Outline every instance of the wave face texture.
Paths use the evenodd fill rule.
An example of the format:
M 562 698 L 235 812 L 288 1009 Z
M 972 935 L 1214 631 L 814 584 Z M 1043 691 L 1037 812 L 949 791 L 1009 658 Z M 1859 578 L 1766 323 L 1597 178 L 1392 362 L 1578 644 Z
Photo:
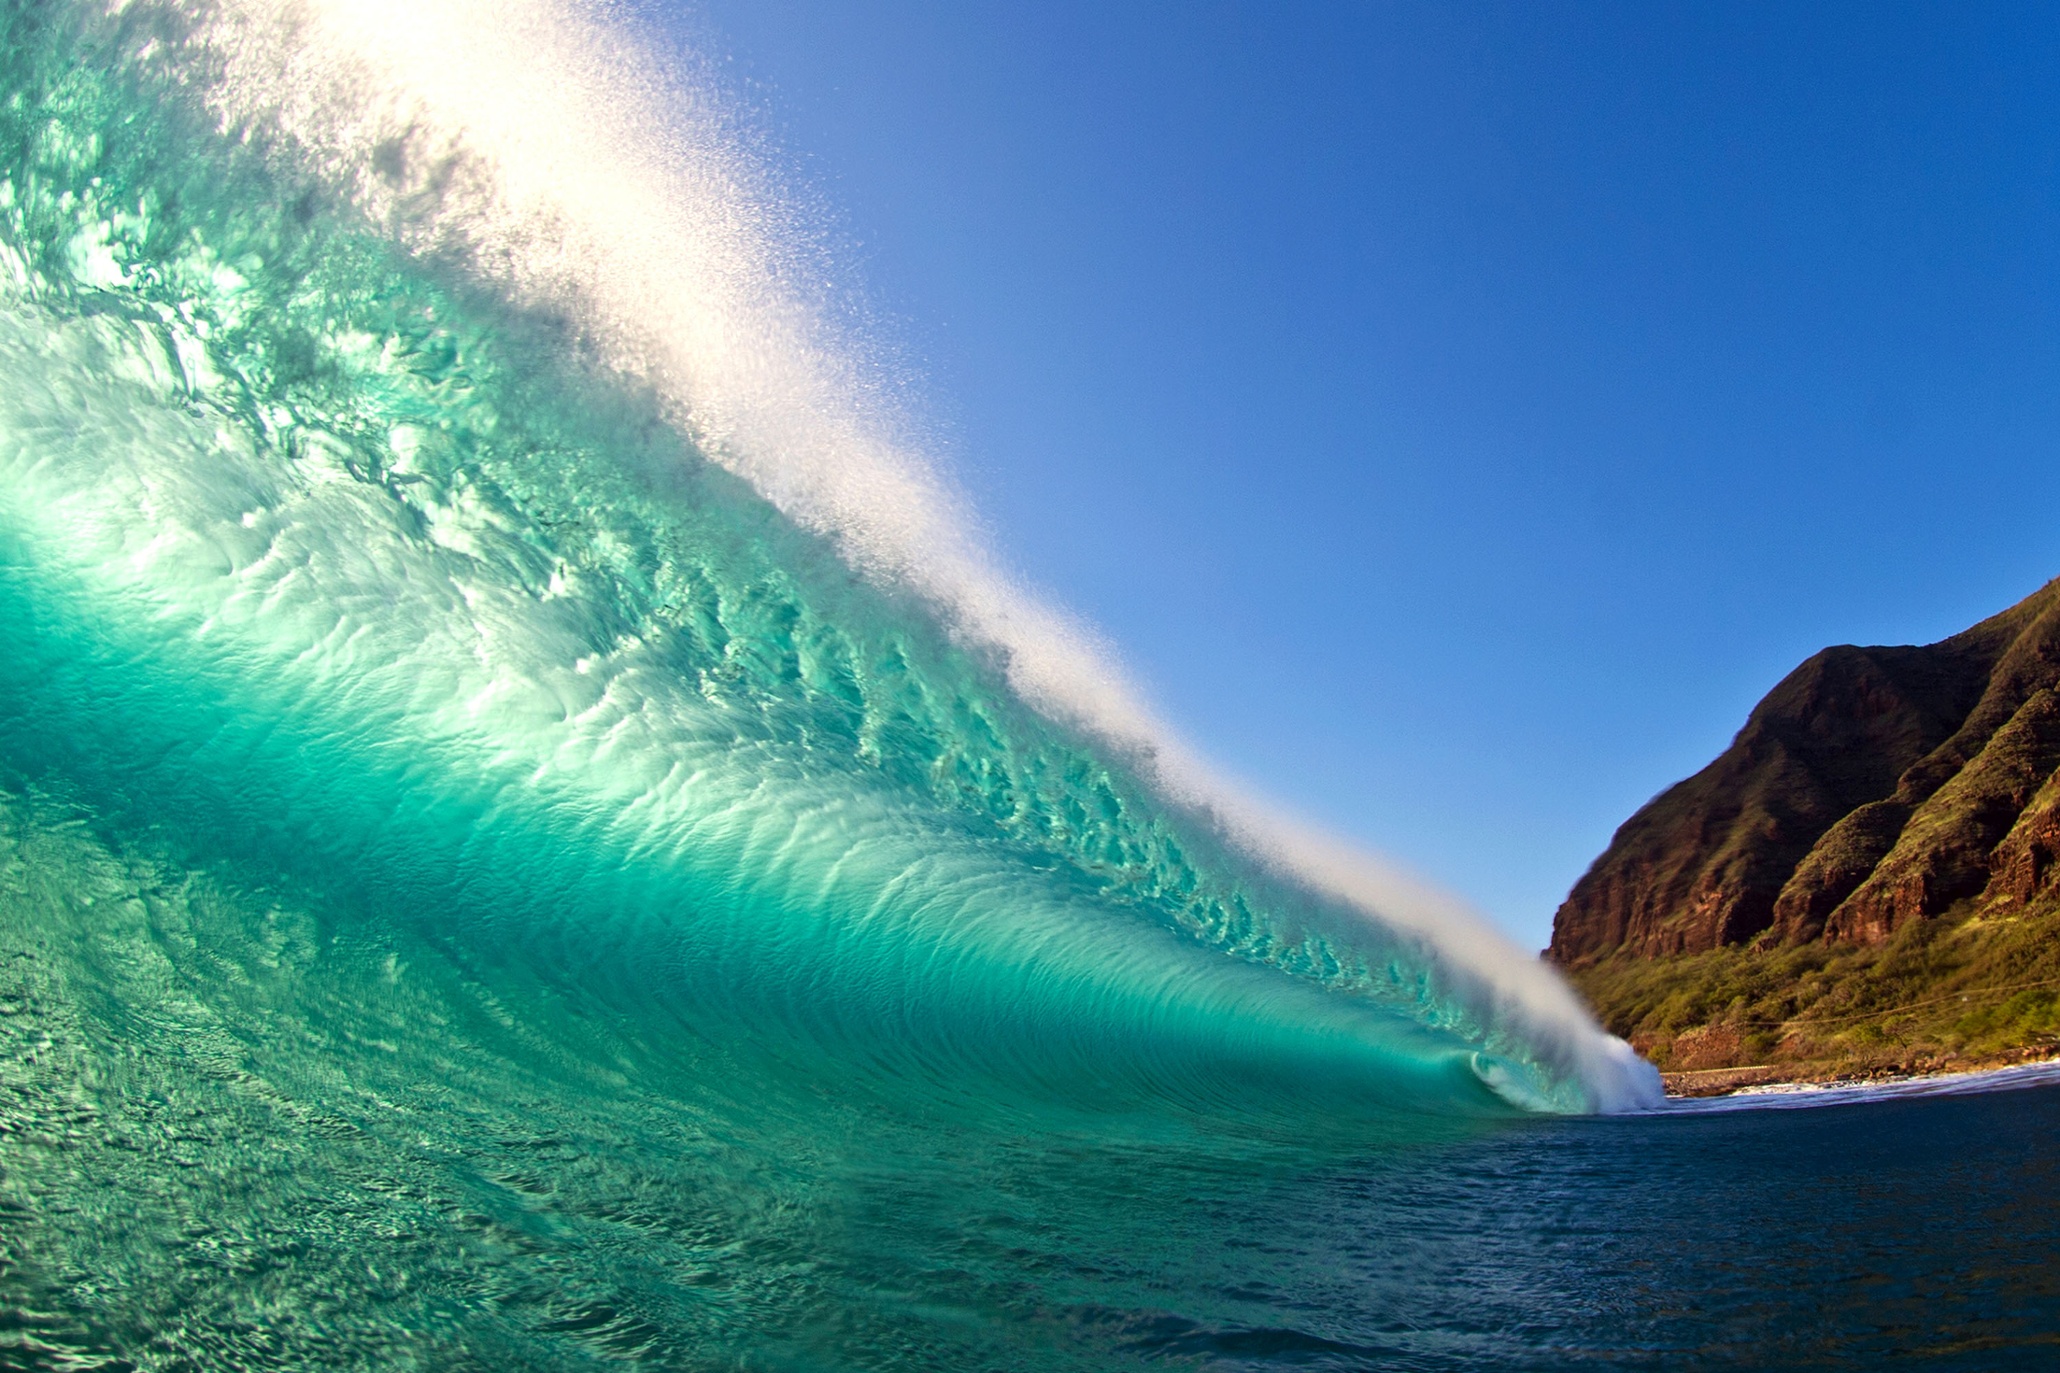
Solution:
M 637 61 L 595 14 L 538 8 L 8 4 L 0 15 L 0 1010 L 0 1362 L 27 1367 L 1118 1367 L 1131 1316 L 1179 1305 L 1147 1256 L 1260 1239 L 1196 1198 L 1237 1195 L 1314 1159 L 1419 1150 L 1517 1114 L 1634 1106 L 1653 1084 L 1542 972 L 1396 886 L 1386 900 L 1347 854 L 1264 817 L 1167 740 L 1065 623 L 988 571 L 942 485 L 895 451 L 862 372 L 784 288 L 795 260 L 714 108 Z M 495 42 L 550 78 L 510 92 Z M 612 90 L 620 128 L 581 111 Z

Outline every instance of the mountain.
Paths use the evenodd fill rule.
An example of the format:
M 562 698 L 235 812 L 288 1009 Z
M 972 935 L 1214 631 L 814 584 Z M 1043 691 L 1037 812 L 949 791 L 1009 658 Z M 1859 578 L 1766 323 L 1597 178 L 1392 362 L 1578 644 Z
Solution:
M 2060 881 L 2060 780 L 2060 579 L 2005 612 L 1928 647 L 1828 647 L 1792 672 L 1757 706 L 1729 748 L 1701 772 L 1662 793 L 1628 820 L 1557 911 L 1548 957 L 1574 968 L 1620 952 L 1652 958 L 1751 942 L 1793 944 L 1819 939 L 1877 945 L 1908 921 L 1937 916 L 1970 897 L 1983 906 L 2032 901 Z
M 1931 646 L 1829 647 L 1797 667 L 1758 704 L 1728 749 L 1700 772 L 1662 793 L 1627 820 L 1558 910 L 1547 957 L 1568 972 L 1612 1028 L 1669 1068 L 1781 1060 L 1850 1061 L 1863 1041 L 1876 1059 L 1951 1060 L 1978 1040 L 1986 1053 L 2019 1048 L 2060 1027 L 2060 975 L 2060 946 L 2060 579 L 1998 615 Z M 2004 997 L 2014 1019 L 1989 1014 Z

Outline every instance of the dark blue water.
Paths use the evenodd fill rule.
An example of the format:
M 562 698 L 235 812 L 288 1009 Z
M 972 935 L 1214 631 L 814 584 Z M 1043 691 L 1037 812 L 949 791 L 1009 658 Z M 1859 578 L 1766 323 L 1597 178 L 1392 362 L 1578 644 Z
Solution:
M 2060 1091 L 2052 1087 L 1958 1097 L 1623 1119 L 1519 1122 L 1403 1154 L 1343 1161 L 1299 1175 L 1287 1159 L 1266 1186 L 1192 1175 L 1184 1188 L 1139 1178 L 1139 1191 L 1160 1197 L 1157 1219 L 1121 1257 L 1082 1247 L 1060 1227 L 1015 1254 L 1032 1270 L 1069 1270 L 1074 1301 L 995 1312 L 1054 1342 L 1101 1350 L 1111 1366 L 1150 1363 L 1248 1369 L 1690 1368 L 2032 1368 L 2048 1366 L 2060 1336 L 2060 1170 L 2055 1167 Z M 934 1218 L 940 1243 L 956 1226 L 959 1246 L 974 1252 L 1003 1244 L 994 1216 L 943 1209 Z M 1096 1301 L 1086 1272 L 1120 1284 L 1128 1299 Z M 906 1207 L 882 1198 L 883 1212 L 906 1224 Z M 1063 1214 L 1077 1199 L 1039 1198 Z
M 1335 1213 L 1268 1240 L 1295 1251 L 1305 1273 L 1332 1268 L 1325 1317 L 1282 1317 L 1278 1335 L 1218 1332 L 1171 1336 L 1168 1348 L 1196 1348 L 1234 1364 L 1349 1368 L 1522 1366 L 2031 1368 L 2045 1366 L 2060 1335 L 2060 1091 L 2049 1087 L 1978 1095 L 1625 1119 L 1522 1123 L 1451 1148 L 1434 1169 L 1345 1172 L 1320 1189 Z

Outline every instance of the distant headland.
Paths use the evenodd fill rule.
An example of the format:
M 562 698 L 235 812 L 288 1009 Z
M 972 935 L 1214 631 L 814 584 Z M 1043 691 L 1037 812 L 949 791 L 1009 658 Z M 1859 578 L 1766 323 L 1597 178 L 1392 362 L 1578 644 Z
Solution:
M 1831 647 L 1808 659 L 1761 700 L 1729 748 L 1702 771 L 1662 793 L 1628 820 L 1557 911 L 1547 957 L 1570 976 L 1609 1027 L 1662 1067 L 1674 1092 L 1723 1091 L 1764 1081 L 1868 1077 L 1995 1065 L 2060 1054 L 2060 579 L 2007 610 L 1940 643 L 1917 647 Z

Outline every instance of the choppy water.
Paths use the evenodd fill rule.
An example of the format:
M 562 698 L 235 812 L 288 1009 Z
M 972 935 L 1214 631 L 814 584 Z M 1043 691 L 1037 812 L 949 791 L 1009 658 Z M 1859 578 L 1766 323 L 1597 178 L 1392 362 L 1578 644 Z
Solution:
M 1804 1230 L 1744 1226 L 1747 1159 L 1822 1126 L 1784 1121 L 1549 1119 L 1649 1102 L 1654 1080 L 1543 971 L 1446 904 L 1240 797 L 1161 729 L 1086 638 L 992 570 L 935 472 L 899 448 L 891 406 L 800 285 L 806 258 L 718 108 L 641 58 L 616 15 L 539 0 L 172 0 L 0 7 L 0 1364 L 36 1368 L 1106 1368 L 1167 1362 L 1431 1367 L 1757 1347 L 1795 1353 L 2037 1333 L 2035 1273 L 1963 1266 L 1941 1239 L 1874 1287 L 1835 1227 L 1871 1213 L 1828 1185 Z M 1879 1107 L 1878 1121 L 2032 1109 L 2021 1102 Z M 1964 1205 L 2033 1174 L 1980 1167 L 1957 1182 Z M 1804 1232 L 1830 1271 L 1799 1280 L 1774 1258 Z M 1882 1226 L 1948 1193 L 1909 1173 Z M 2017 1203 L 1998 1234 L 2039 1241 L 2042 1212 Z M 1818 1331 L 1834 1290 L 1857 1315 Z

